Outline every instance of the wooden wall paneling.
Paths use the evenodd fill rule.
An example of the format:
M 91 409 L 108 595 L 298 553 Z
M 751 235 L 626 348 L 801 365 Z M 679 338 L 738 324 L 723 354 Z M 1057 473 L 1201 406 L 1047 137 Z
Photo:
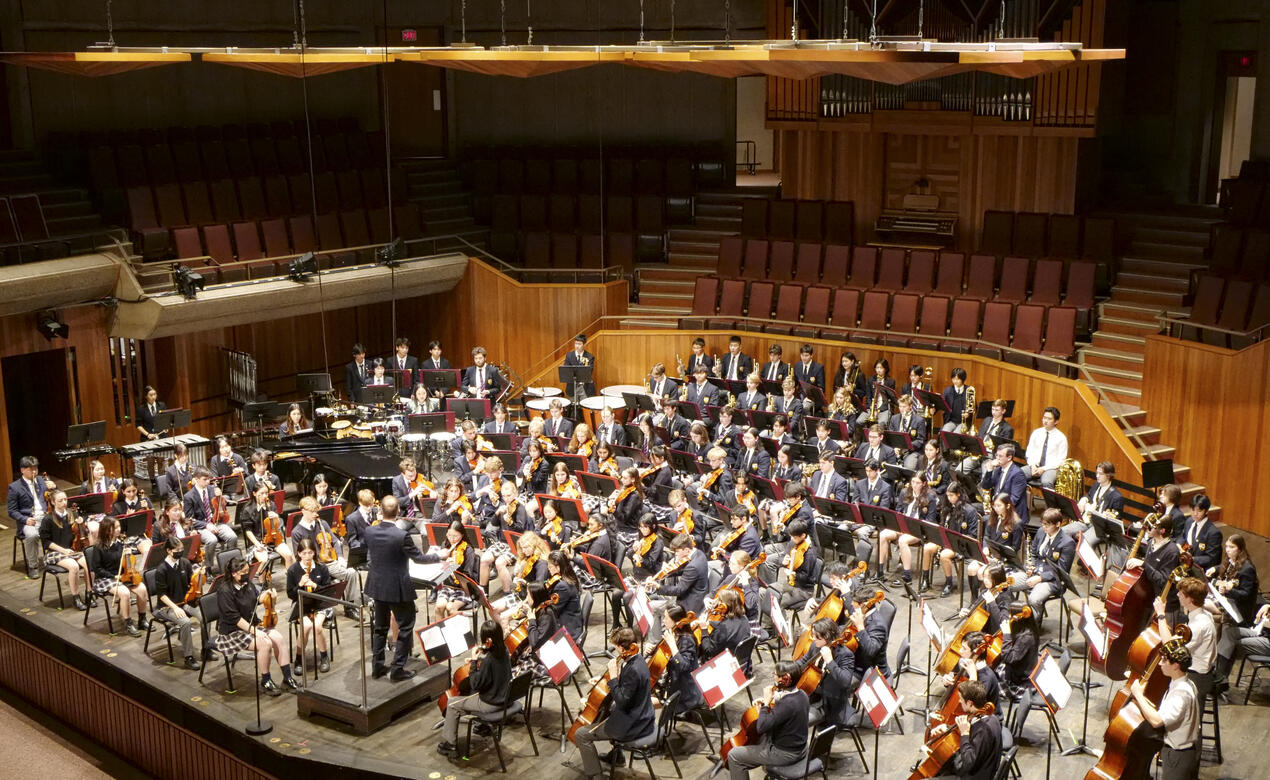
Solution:
M 1145 357 L 1142 408 L 1147 410 L 1149 424 L 1161 428 L 1161 440 L 1177 448 L 1176 461 L 1191 467 L 1192 481 L 1204 485 L 1214 503 L 1222 507 L 1222 521 L 1265 535 L 1270 535 L 1270 517 L 1258 503 L 1266 469 L 1270 468 L 1270 424 L 1265 411 L 1270 401 L 1270 342 L 1260 342 L 1240 352 L 1161 336 L 1148 336 Z

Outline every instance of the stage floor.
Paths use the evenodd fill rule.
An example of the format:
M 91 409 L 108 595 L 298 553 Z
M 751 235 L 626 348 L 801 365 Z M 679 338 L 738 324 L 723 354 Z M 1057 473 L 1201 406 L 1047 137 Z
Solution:
M 249 660 L 235 665 L 236 694 L 227 694 L 223 664 L 211 664 L 200 686 L 196 673 L 169 664 L 160 632 L 153 635 L 149 655 L 142 654 L 143 639 L 107 635 L 104 612 L 97 610 L 86 629 L 82 624 L 83 615 L 69 607 L 58 611 L 55 589 L 50 581 L 43 606 L 37 602 L 39 583 L 10 570 L 0 571 L 0 609 L 110 663 L 123 675 L 156 690 L 173 705 L 194 710 L 239 733 L 255 717 L 254 666 Z M 261 744 L 283 755 L 298 755 L 338 767 L 350 767 L 387 776 L 443 780 L 498 772 L 498 761 L 488 740 L 475 737 L 470 760 L 450 760 L 436 753 L 440 715 L 435 703 L 424 702 L 373 735 L 359 736 L 328 719 L 306 720 L 298 716 L 296 698 L 285 695 L 261 700 L 263 717 L 275 725 L 272 733 L 260 738 Z M 1263 737 L 1270 686 L 1260 684 L 1250 706 L 1242 706 L 1244 689 L 1232 690 L 1234 704 L 1221 706 L 1225 764 L 1204 763 L 1200 778 L 1250 778 L 1266 776 L 1258 750 L 1253 747 Z M 572 744 L 560 753 L 558 696 L 546 695 L 541 708 L 535 707 L 532 719 L 541 756 L 534 757 L 524 728 L 509 728 L 500 742 L 511 773 L 548 772 L 562 779 L 581 775 L 561 766 L 561 760 L 577 757 Z M 1060 757 L 1057 743 L 1046 761 L 1046 720 L 1041 712 L 1031 713 L 1018 757 L 1024 778 L 1081 777 L 1097 762 L 1089 756 Z M 921 730 L 918 715 L 903 716 L 904 736 L 889 726 L 879 739 L 878 777 L 906 777 L 920 754 Z M 685 778 L 707 778 L 713 768 L 699 726 L 683 723 L 673 744 Z M 913 665 L 926 669 L 926 638 L 916 604 L 908 626 L 908 600 L 900 593 L 890 593 L 898 608 L 890 643 L 891 661 L 904 636 L 913 636 Z M 1105 684 L 1091 693 L 1087 744 L 1101 749 L 1107 706 L 1113 689 L 1096 671 L 1090 677 Z M 353 674 L 359 658 L 358 629 L 342 617 L 333 674 Z M 1064 749 L 1080 739 L 1084 700 L 1078 688 L 1057 717 Z M 840 776 L 865 776 L 848 737 L 836 740 L 832 772 Z M 925 676 L 920 673 L 901 675 L 899 687 L 905 707 L 923 707 Z M 931 601 L 932 611 L 946 631 L 954 624 L 942 621 L 958 609 L 956 595 Z M 596 605 L 588 650 L 598 650 L 604 617 Z M 756 664 L 758 690 L 771 682 L 771 662 Z M 727 705 L 732 724 L 748 703 L 743 693 Z M 872 776 L 874 734 L 862 732 Z M 666 759 L 653 763 L 659 776 L 673 776 L 674 768 Z M 1068 671 L 1068 680 L 1079 681 L 1083 667 L 1077 659 Z M 565 698 L 576 715 L 577 693 L 569 685 Z M 1057 627 L 1051 614 L 1043 641 L 1054 637 Z M 633 770 L 617 772 L 624 776 L 644 776 L 642 761 Z M 1073 636 L 1073 651 L 1083 652 L 1083 642 Z M 411 663 L 423 670 L 423 659 Z

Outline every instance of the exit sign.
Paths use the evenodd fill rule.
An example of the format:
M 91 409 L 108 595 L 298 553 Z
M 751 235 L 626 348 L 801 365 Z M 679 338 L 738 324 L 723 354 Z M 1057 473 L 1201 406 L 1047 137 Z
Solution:
M 401 33 L 401 40 L 404 42 L 413 42 L 417 41 L 417 31 L 414 29 L 403 29 Z

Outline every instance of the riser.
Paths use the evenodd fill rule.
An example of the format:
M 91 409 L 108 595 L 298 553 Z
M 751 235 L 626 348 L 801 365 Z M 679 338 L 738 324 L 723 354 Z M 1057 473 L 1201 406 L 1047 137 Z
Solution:
M 1138 408 L 1136 403 L 1125 407 L 1118 404 L 1107 405 L 1103 404 L 1104 408 L 1115 417 L 1115 415 L 1120 415 L 1114 419 L 1120 420 L 1122 425 L 1135 426 L 1145 424 L 1147 419 L 1147 412 Z
M 1104 388 L 1107 398 L 1114 402 L 1135 405 L 1141 402 L 1141 392 L 1134 393 L 1115 389 Z
M 1156 445 L 1160 443 L 1160 429 L 1148 426 L 1137 426 L 1124 430 L 1132 443 L 1137 444 Z
M 670 282 L 684 284 L 692 286 L 699 276 L 711 273 L 713 269 L 688 268 L 672 268 L 663 267 L 659 268 L 639 268 L 641 282 L 646 285 L 652 282 Z
M 1087 354 L 1082 354 L 1081 359 L 1084 364 L 1091 367 L 1101 367 L 1114 369 L 1122 371 L 1135 371 L 1141 373 L 1143 365 L 1142 362 L 1109 357 L 1101 355 Z
M 717 257 L 714 255 L 703 255 L 679 253 L 671 253 L 668 257 L 668 264 L 671 266 L 676 266 L 696 268 L 709 268 L 708 273 L 714 273 L 717 269 Z
M 728 232 L 734 235 L 740 232 L 741 223 L 739 218 L 733 219 L 717 217 L 703 217 L 698 213 L 694 221 L 696 228 L 705 229 L 716 231 Z
M 1159 259 L 1143 258 L 1128 255 L 1120 260 L 1120 270 L 1125 273 L 1152 274 L 1181 278 L 1189 278 L 1190 271 L 1204 267 L 1200 264 L 1177 262 Z
M 641 274 L 640 292 L 642 296 L 646 294 L 651 295 L 673 295 L 677 296 L 686 295 L 691 298 L 694 288 L 692 282 L 684 282 L 660 280 L 648 280 Z
M 1126 301 L 1112 300 L 1099 304 L 1099 317 L 1110 317 L 1115 319 L 1148 322 L 1154 323 L 1160 310 L 1151 305 L 1131 303 Z
M 1145 352 L 1145 342 L 1141 340 L 1129 342 L 1115 338 L 1119 336 L 1126 338 L 1137 339 L 1137 337 L 1129 336 L 1122 334 L 1110 334 L 1100 331 L 1093 333 L 1091 341 L 1092 346 L 1124 351 L 1132 351 Z
M 639 297 L 640 303 L 644 305 L 673 309 L 681 315 L 687 315 L 691 310 L 691 297 L 685 298 L 677 296 L 661 295 L 653 295 L 641 290 Z
M 1134 273 L 1122 272 L 1117 276 L 1116 289 L 1145 290 L 1173 293 L 1186 293 L 1189 289 L 1189 275 L 1175 276 L 1162 276 L 1151 273 Z
M 719 243 L 706 241 L 680 239 L 672 234 L 668 243 L 668 250 L 673 252 L 704 255 L 713 254 L 717 256 L 719 249 Z
M 1155 306 L 1161 308 L 1177 308 L 1183 305 L 1183 292 L 1176 292 L 1154 291 L 1127 289 L 1120 288 L 1113 291 L 1112 300 L 1127 303 Z
M 1135 242 L 1181 246 L 1192 246 L 1207 247 L 1210 233 L 1206 230 L 1176 230 L 1141 226 L 1132 229 L 1131 238 Z
M 1173 458 L 1176 452 L 1176 448 L 1166 445 L 1160 444 L 1156 444 L 1149 447 L 1140 449 L 1145 459 L 1154 459 L 1156 460 Z
M 1119 333 L 1127 335 L 1144 337 L 1153 334 L 1159 329 L 1153 324 L 1148 326 L 1144 326 L 1128 322 L 1112 320 L 1109 318 L 1105 317 L 1099 320 L 1099 329 L 1105 331 L 1112 333 Z
M 1180 262 L 1192 262 L 1203 261 L 1205 246 L 1147 243 L 1149 242 L 1133 241 L 1126 253 L 1135 257 L 1156 258 L 1168 260 L 1176 260 Z

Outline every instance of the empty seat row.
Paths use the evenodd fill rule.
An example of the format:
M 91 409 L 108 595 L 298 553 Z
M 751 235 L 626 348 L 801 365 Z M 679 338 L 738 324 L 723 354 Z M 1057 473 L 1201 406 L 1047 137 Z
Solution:
M 1220 204 L 1230 222 L 1240 226 L 1258 226 L 1270 230 L 1270 176 L 1270 161 L 1257 159 L 1244 160 L 1237 178 L 1224 180 L 1221 185 Z
M 356 210 L 319 215 L 315 221 L 307 215 L 271 219 L 175 228 L 171 231 L 172 253 L 178 259 L 208 256 L 218 263 L 280 257 L 311 251 L 328 251 L 388 242 L 398 235 L 407 241 L 422 238 L 423 231 L 418 208 L 413 204 L 400 204 L 390 213 L 388 209 Z
M 698 165 L 690 158 L 683 155 L 664 158 L 652 156 L 638 158 L 613 156 L 604 159 L 588 158 L 553 157 L 549 151 L 523 151 L 501 159 L 474 159 L 464 167 L 465 177 L 474 192 L 479 195 L 510 194 L 599 194 L 668 195 L 688 197 L 697 189 Z
M 283 138 L 331 135 L 336 133 L 349 134 L 363 131 L 357 117 L 346 116 L 337 118 L 321 117 L 276 120 L 272 122 L 232 123 L 221 125 L 181 125 L 162 128 L 147 127 L 139 128 L 116 128 L 108 130 L 86 130 L 75 132 L 52 131 L 48 136 L 48 145 L 56 147 L 77 147 L 87 149 L 103 146 L 139 145 L 143 147 L 161 143 L 176 143 L 189 140 L 204 142 L 263 137 Z
M 1203 274 L 1198 277 L 1195 287 L 1194 301 L 1188 319 L 1192 324 L 1217 327 L 1225 331 L 1241 332 L 1252 331 L 1270 324 L 1270 283 L 1241 279 L 1228 279 L 1212 274 Z M 1240 348 L 1250 343 L 1250 339 L 1219 331 L 1196 328 L 1195 338 L 1206 343 L 1221 346 Z M 1183 335 L 1190 336 L 1189 328 Z
M 1237 277 L 1251 280 L 1270 279 L 1270 229 L 1248 228 L 1229 223 L 1217 223 L 1210 229 L 1209 258 L 1209 273 L 1227 277 Z
M 854 203 L 849 201 L 834 201 L 750 198 L 742 202 L 741 233 L 743 237 L 830 243 L 849 246 L 855 243 L 854 228 Z
M 602 228 L 619 232 L 663 233 L 667 222 L 665 202 L 658 196 L 643 196 L 636 198 L 625 196 L 610 196 L 606 198 L 559 195 L 544 196 L 538 195 L 495 195 L 492 200 L 490 229 L 501 232 L 550 230 L 560 232 L 571 232 L 576 229 L 586 232 L 600 232 Z
M 52 259 L 66 256 L 67 245 L 52 239 L 44 214 L 43 207 L 38 194 L 24 194 L 0 198 L 0 264 L 9 265 L 40 260 Z
M 849 341 L 949 351 L 971 352 L 1032 367 L 1037 355 L 1067 361 L 1075 351 L 1076 308 L 1027 304 L 939 296 L 852 289 L 701 276 L 695 284 L 692 315 L 681 323 L 684 328 L 744 329 L 806 337 L 839 337 Z M 1003 349 L 1006 345 L 1025 354 Z
M 622 232 L 588 233 L 534 231 L 521 234 L 490 234 L 490 252 L 501 258 L 518 257 L 526 268 L 597 269 L 609 266 L 620 266 L 628 272 L 633 271 L 637 252 L 637 238 L 634 234 Z
M 979 251 L 999 256 L 1014 255 L 1036 258 L 1086 259 L 1101 263 L 1110 263 L 1115 257 L 1115 224 L 1113 219 L 1064 214 L 996 211 L 985 211 Z
M 1030 260 L 1024 257 L 1007 257 L 999 261 L 994 255 L 971 255 L 968 270 L 964 253 L 895 247 L 828 245 L 727 237 L 720 242 L 718 276 L 825 284 L 830 286 L 937 294 L 1052 305 L 1060 303 L 1086 309 L 1093 307 L 1095 264 L 1087 261 L 1065 262 L 1059 259 Z

